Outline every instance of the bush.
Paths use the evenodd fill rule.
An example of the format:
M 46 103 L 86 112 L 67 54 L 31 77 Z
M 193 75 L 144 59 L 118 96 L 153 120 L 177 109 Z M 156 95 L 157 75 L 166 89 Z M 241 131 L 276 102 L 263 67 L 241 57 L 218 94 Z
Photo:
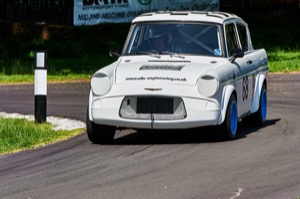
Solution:
M 103 24 L 103 25 L 87 27 L 52 27 L 48 28 L 49 32 L 49 39 L 45 40 L 41 38 L 41 27 L 31 27 L 27 29 L 29 31 L 13 35 L 6 36 L 0 44 L 0 73 L 5 74 L 32 74 L 34 69 L 35 59 L 35 50 L 46 50 L 48 57 L 47 64 L 49 74 L 53 75 L 57 74 L 74 73 L 91 73 L 103 66 L 113 61 L 113 60 L 108 53 L 110 48 L 121 48 L 126 38 L 129 27 L 129 24 Z

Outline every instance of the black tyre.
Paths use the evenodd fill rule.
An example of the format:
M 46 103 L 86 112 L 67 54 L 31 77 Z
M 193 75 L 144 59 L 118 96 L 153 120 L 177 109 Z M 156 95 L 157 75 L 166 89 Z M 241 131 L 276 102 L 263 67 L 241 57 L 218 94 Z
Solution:
M 264 84 L 261 90 L 261 93 L 259 101 L 259 108 L 257 112 L 253 114 L 253 119 L 255 123 L 255 124 L 260 125 L 264 125 L 266 121 L 267 113 L 267 92 L 266 87 Z
M 259 107 L 258 111 L 247 117 L 243 119 L 243 123 L 244 123 L 247 125 L 263 126 L 265 124 L 267 115 L 267 90 L 265 84 L 262 87 L 259 102 Z
M 101 144 L 108 144 L 112 142 L 114 138 L 116 129 L 115 128 L 115 127 L 108 126 L 96 124 L 93 122 L 89 120 L 89 114 L 87 110 L 86 121 L 87 134 L 89 139 L 89 140 L 94 143 Z
M 226 112 L 226 117 L 224 122 L 223 123 L 223 128 L 222 128 L 224 135 L 225 139 L 232 140 L 233 140 L 236 138 L 238 125 L 238 110 L 237 106 L 236 97 L 233 95 L 232 95 L 229 101 L 228 106 Z

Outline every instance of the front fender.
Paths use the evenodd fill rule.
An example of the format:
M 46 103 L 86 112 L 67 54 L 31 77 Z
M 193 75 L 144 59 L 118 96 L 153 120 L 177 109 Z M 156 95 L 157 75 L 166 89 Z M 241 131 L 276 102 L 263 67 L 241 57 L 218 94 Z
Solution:
M 228 85 L 224 87 L 222 95 L 221 108 L 221 114 L 219 119 L 218 124 L 222 124 L 224 121 L 226 117 L 226 112 L 229 101 L 232 94 L 236 95 L 236 91 L 234 86 L 232 85 Z
M 89 117 L 89 120 L 92 121 L 93 121 L 92 114 L 91 115 L 91 110 L 93 98 L 92 89 L 91 89 L 89 93 L 88 108 L 87 109 Z
M 261 73 L 257 75 L 255 83 L 255 87 L 254 91 L 253 100 L 250 107 L 250 113 L 254 113 L 258 111 L 259 107 L 260 101 L 259 102 L 262 87 L 264 83 L 265 82 L 267 81 L 266 74 L 262 73 Z

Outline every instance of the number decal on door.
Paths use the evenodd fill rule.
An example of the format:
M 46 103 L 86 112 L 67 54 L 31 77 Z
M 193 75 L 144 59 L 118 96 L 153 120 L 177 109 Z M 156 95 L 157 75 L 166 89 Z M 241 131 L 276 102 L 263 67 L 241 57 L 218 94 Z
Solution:
M 243 101 L 247 100 L 248 96 L 248 76 L 247 75 L 243 77 L 243 86 L 242 95 Z

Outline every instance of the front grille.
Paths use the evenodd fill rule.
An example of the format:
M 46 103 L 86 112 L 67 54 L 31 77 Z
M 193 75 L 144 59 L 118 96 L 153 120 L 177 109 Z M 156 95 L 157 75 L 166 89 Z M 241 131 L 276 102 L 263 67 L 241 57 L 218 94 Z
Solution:
M 183 101 L 180 97 L 170 97 L 150 96 L 152 97 L 146 96 L 128 96 L 123 99 L 120 110 L 119 114 L 121 118 L 136 119 L 150 119 L 154 117 L 159 120 L 182 119 L 186 117 L 186 112 Z
M 173 106 L 173 102 L 174 102 L 173 98 L 152 97 L 151 97 L 138 97 L 137 100 L 137 109 L 136 113 L 139 114 L 144 114 L 148 113 L 157 114 L 172 114 L 174 113 Z

